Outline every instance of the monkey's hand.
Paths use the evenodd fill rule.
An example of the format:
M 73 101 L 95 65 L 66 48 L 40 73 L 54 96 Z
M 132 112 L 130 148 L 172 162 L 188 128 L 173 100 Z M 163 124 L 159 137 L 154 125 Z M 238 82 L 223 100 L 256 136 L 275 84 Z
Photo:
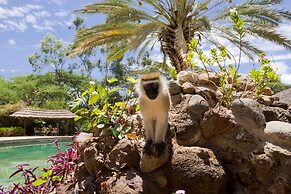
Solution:
M 162 142 L 154 144 L 153 155 L 155 155 L 157 157 L 161 156 L 164 151 L 166 147 L 166 143 L 165 142 Z
M 147 142 L 146 140 L 146 143 L 143 149 L 143 152 L 148 155 L 153 155 L 153 141 L 152 140 L 148 140 Z

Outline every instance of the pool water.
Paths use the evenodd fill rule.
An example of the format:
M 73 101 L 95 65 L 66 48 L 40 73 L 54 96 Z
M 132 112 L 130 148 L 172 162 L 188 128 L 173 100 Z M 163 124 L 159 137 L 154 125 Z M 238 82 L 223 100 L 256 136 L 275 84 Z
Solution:
M 37 167 L 39 168 L 35 171 L 37 175 L 41 175 L 41 171 L 44 167 L 48 167 L 51 165 L 47 161 L 48 156 L 58 153 L 54 143 L 45 143 L 41 144 L 39 143 L 33 143 L 21 145 L 4 146 L 0 146 L 0 185 L 7 186 L 11 185 L 14 182 L 22 182 L 23 178 L 19 175 L 15 175 L 15 176 L 9 179 L 10 175 L 17 170 L 17 165 L 25 163 L 29 164 L 28 168 L 33 168 Z M 71 142 L 60 142 L 62 152 L 69 147 L 65 146 Z

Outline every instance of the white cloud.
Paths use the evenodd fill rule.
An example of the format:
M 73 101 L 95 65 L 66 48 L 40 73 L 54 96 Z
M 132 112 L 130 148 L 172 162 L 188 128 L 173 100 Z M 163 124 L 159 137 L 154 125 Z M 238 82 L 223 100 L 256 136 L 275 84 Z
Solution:
M 280 25 L 278 29 L 277 29 L 279 33 L 283 34 L 284 35 L 289 39 L 291 39 L 291 24 L 282 24 L 284 25 Z
M 24 7 L 26 7 L 32 10 L 39 10 L 43 9 L 43 6 L 35 4 L 28 4 Z
M 7 4 L 7 0 L 0 0 L 0 4 L 6 5 Z
M 272 63 L 271 62 L 271 67 L 280 75 L 288 73 L 288 72 L 290 69 L 290 68 L 285 62 L 281 61 L 277 62 L 279 61 Z
M 7 26 L 3 24 L 0 23 L 0 31 L 7 31 Z
M 50 0 L 50 4 L 51 3 L 59 5 L 62 5 L 64 2 L 64 0 Z
M 34 24 L 36 23 L 36 17 L 33 15 L 29 14 L 28 16 L 27 14 L 25 18 L 26 22 Z
M 39 5 L 32 4 L 28 4 L 24 6 L 20 6 L 18 7 L 14 6 L 10 8 L 8 8 L 0 7 L 0 18 L 5 19 L 12 17 L 24 17 L 25 14 L 29 14 L 33 11 L 37 11 L 38 10 L 43 9 L 43 7 Z
M 63 10 L 56 12 L 54 15 L 58 17 L 64 17 L 68 15 L 68 12 L 64 10 Z
M 52 14 L 47 11 L 44 10 L 39 12 L 35 15 L 40 18 L 41 17 L 50 17 L 51 15 Z
M 0 6 L 0 32 L 13 31 L 18 31 L 23 32 L 31 27 L 39 31 L 48 30 L 53 31 L 55 26 L 60 26 L 65 27 L 68 25 L 66 21 L 67 17 L 71 16 L 70 12 L 66 10 L 62 9 L 58 10 L 54 13 L 48 12 L 50 11 L 44 10 L 43 6 L 36 4 L 27 4 L 23 6 L 3 7 Z
M 23 32 L 27 29 L 27 26 L 25 22 L 23 21 L 18 21 L 20 22 L 13 20 L 5 20 L 4 23 L 5 27 L 6 25 L 6 30 L 14 30 L 18 31 Z
M 16 43 L 17 42 L 13 39 L 9 39 L 8 42 L 9 45 L 15 45 Z
M 56 24 L 53 22 L 49 20 L 46 20 L 42 23 L 44 24 L 39 25 L 37 24 L 33 24 L 33 27 L 37 30 L 41 31 L 48 30 L 53 31 L 53 28 Z
M 287 60 L 291 59 L 291 54 L 282 54 L 280 55 L 276 55 L 272 56 L 272 59 L 277 61 L 278 60 Z
M 282 74 L 280 78 L 280 79 L 282 83 L 287 85 L 291 85 L 291 74 Z

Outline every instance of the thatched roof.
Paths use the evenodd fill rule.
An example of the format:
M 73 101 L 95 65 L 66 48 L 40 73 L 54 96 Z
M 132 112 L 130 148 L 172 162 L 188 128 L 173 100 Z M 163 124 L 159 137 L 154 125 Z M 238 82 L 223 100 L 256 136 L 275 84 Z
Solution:
M 9 116 L 21 118 L 35 118 L 52 119 L 71 119 L 75 118 L 76 115 L 67 110 L 40 110 L 26 109 L 23 109 L 15 112 Z

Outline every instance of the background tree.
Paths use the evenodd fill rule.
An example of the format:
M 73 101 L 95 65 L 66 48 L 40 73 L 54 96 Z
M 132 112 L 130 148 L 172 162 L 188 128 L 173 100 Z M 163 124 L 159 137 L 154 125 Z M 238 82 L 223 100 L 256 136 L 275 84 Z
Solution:
M 95 68 L 99 66 L 100 66 L 101 60 L 96 58 L 96 54 L 95 53 L 97 49 L 90 49 L 83 53 L 82 53 L 76 57 L 77 61 L 73 64 L 74 69 L 80 69 L 80 70 L 82 74 L 87 76 L 90 79 L 92 79 L 92 73 Z M 84 21 L 85 20 L 81 17 L 77 16 L 74 20 L 73 22 L 74 28 L 77 31 L 79 31 L 85 28 Z
M 108 62 L 121 58 L 127 51 L 134 50 L 138 48 L 142 51 L 157 40 L 159 42 L 163 53 L 168 56 L 172 64 L 178 72 L 187 68 L 186 61 L 186 55 L 188 51 L 188 44 L 193 37 L 199 40 L 206 40 L 218 46 L 221 44 L 211 35 L 213 34 L 229 41 L 250 57 L 252 52 L 257 53 L 261 51 L 246 40 L 242 41 L 230 27 L 230 11 L 234 7 L 226 7 L 222 5 L 227 1 L 217 0 L 207 0 L 203 1 L 189 0 L 140 0 L 137 4 L 135 0 L 108 0 L 84 6 L 86 7 L 77 11 L 79 13 L 92 14 L 97 13 L 107 15 L 106 22 L 89 28 L 85 28 L 77 32 L 76 38 L 71 55 L 78 55 L 101 45 L 107 45 L 111 50 L 107 57 Z M 262 38 L 291 49 L 290 40 L 276 32 L 276 28 L 281 23 L 283 19 L 291 19 L 291 12 L 271 6 L 280 4 L 282 0 L 251 0 L 235 5 L 236 10 L 246 23 L 246 34 L 256 37 Z
M 34 72 L 40 72 L 45 69 L 51 69 L 51 67 L 56 76 L 58 83 L 61 83 L 62 79 L 62 72 L 63 72 L 65 67 L 64 67 L 68 61 L 67 55 L 69 50 L 68 44 L 61 40 L 56 39 L 54 35 L 47 33 L 43 39 L 40 44 L 40 52 L 36 52 L 28 57 L 29 62 L 32 66 Z

